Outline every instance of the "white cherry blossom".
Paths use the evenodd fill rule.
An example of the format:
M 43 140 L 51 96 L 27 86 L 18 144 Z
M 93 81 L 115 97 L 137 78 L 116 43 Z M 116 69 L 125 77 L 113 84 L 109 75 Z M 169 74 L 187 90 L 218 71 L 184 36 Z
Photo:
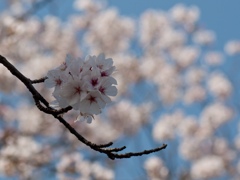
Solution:
M 79 110 L 79 115 L 76 119 L 82 121 L 86 120 L 90 124 L 92 120 L 94 115 L 100 114 L 107 103 L 111 102 L 110 96 L 117 96 L 117 87 L 116 89 L 117 82 L 111 75 L 115 69 L 115 66 L 113 66 L 113 60 L 110 58 L 106 59 L 104 54 L 101 54 L 97 56 L 87 56 L 84 60 L 80 58 L 76 59 L 73 58 L 68 54 L 64 63 L 55 69 L 48 72 L 47 76 L 48 78 L 45 83 L 47 87 L 51 88 L 55 87 L 53 94 L 56 100 L 51 103 L 51 106 L 57 108 L 72 106 L 74 110 Z

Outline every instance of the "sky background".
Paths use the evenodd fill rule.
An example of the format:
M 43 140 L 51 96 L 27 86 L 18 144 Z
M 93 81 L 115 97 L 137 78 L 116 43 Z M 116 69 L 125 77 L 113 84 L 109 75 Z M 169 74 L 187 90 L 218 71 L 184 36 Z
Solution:
M 107 2 L 109 6 L 116 7 L 121 15 L 129 16 L 134 18 L 138 18 L 142 13 L 148 9 L 163 10 L 167 10 L 174 6 L 175 4 L 180 3 L 187 5 L 195 5 L 199 8 L 201 13 L 200 18 L 200 25 L 214 31 L 216 34 L 217 40 L 213 47 L 219 50 L 223 50 L 225 43 L 229 40 L 236 39 L 240 39 L 240 9 L 239 11 L 240 4 L 240 0 L 194 0 L 187 0 L 183 1 L 171 0 L 124 0 L 108 0 Z M 72 14 L 72 12 L 77 12 L 72 8 L 73 0 L 65 1 L 61 1 L 53 0 L 49 5 L 37 12 L 37 14 L 41 17 L 49 13 L 59 16 L 64 20 L 66 20 L 69 14 Z M 136 158 L 127 159 L 123 161 L 118 162 L 123 166 L 116 173 L 116 177 L 136 177 L 135 180 L 140 175 L 144 173 L 144 170 L 134 168 L 135 163 L 143 163 L 146 157 L 138 157 Z M 146 141 L 139 141 L 135 143 L 131 143 L 132 142 L 131 138 L 127 140 L 129 143 L 125 142 L 125 144 L 131 151 L 131 146 L 152 148 L 153 142 L 147 142 L 146 138 L 150 134 L 141 134 L 142 138 Z M 169 153 L 163 158 L 169 159 L 166 161 L 174 161 L 174 159 L 171 159 L 171 153 Z M 4 1 L 0 1 L 0 10 L 4 10 Z M 176 166 L 180 165 L 181 162 L 175 162 Z M 175 148 L 170 146 L 169 149 Z M 173 162 L 169 164 L 174 164 Z
M 240 5 L 240 0 L 210 0 L 185 0 L 181 1 L 175 0 L 129 0 L 131 1 L 123 0 L 122 1 L 116 0 L 105 0 L 109 6 L 116 7 L 121 15 L 129 16 L 134 18 L 138 18 L 142 13 L 148 9 L 163 10 L 167 10 L 174 6 L 175 4 L 180 3 L 187 5 L 197 5 L 201 12 L 200 23 L 202 26 L 212 30 L 216 32 L 217 38 L 217 46 L 222 45 L 228 40 L 233 39 L 240 39 L 240 13 L 239 9 Z M 56 15 L 60 17 L 65 21 L 70 13 L 76 12 L 72 5 L 74 0 L 63 1 L 51 0 L 51 2 L 45 7 L 39 10 L 36 14 L 42 16 L 50 13 L 51 14 Z M 6 6 L 7 0 L 2 0 L 0 3 L 0 11 L 3 11 Z
M 200 23 L 202 26 L 212 30 L 216 32 L 217 38 L 217 46 L 219 49 L 219 45 L 223 45 L 227 40 L 232 39 L 240 39 L 240 13 L 239 9 L 240 5 L 240 0 L 210 0 L 212 1 L 206 0 L 186 0 L 182 1 L 174 0 L 135 0 L 127 1 L 109 0 L 108 3 L 111 6 L 116 6 L 119 10 L 120 14 L 126 15 L 134 17 L 137 17 L 143 12 L 147 9 L 167 10 L 174 6 L 174 5 L 178 3 L 182 3 L 186 5 L 194 5 L 198 6 L 201 12 Z

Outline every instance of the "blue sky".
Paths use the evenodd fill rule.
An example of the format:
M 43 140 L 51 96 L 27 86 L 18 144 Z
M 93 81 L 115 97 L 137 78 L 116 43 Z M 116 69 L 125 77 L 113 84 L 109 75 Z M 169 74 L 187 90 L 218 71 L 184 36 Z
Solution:
M 120 14 L 129 16 L 134 18 L 138 18 L 141 13 L 148 9 L 167 10 L 176 4 L 181 3 L 187 5 L 194 5 L 198 6 L 201 12 L 200 24 L 203 26 L 216 32 L 218 41 L 216 42 L 220 44 L 226 43 L 225 42 L 230 39 L 240 39 L 240 21 L 237 19 L 240 18 L 240 13 L 239 9 L 240 5 L 240 1 L 238 0 L 202 0 L 185 0 L 181 1 L 177 0 L 129 0 L 131 1 L 123 0 L 122 1 L 116 0 L 107 0 L 108 5 L 115 7 L 119 10 Z M 50 12 L 51 13 L 56 15 L 60 15 L 62 19 L 67 19 L 67 16 L 73 12 L 74 10 L 72 6 L 74 0 L 62 1 L 53 0 L 49 5 L 41 10 L 37 13 L 42 15 Z M 0 10 L 3 10 L 3 5 L 6 0 L 0 2 Z
M 107 0 L 108 5 L 115 7 L 119 10 L 120 14 L 128 16 L 135 18 L 139 17 L 141 13 L 148 9 L 167 10 L 174 6 L 175 4 L 180 3 L 187 5 L 194 5 L 198 6 L 201 12 L 200 25 L 216 32 L 217 38 L 216 47 L 221 48 L 225 42 L 231 39 L 240 39 L 240 21 L 237 19 L 240 18 L 240 13 L 239 9 L 240 5 L 240 0 L 210 0 L 185 0 L 181 1 L 175 0 L 129 0 L 131 1 L 123 0 L 122 1 L 116 0 Z M 72 13 L 75 10 L 72 6 L 74 0 L 63 1 L 59 1 L 53 0 L 48 6 L 40 10 L 37 14 L 45 15 L 45 14 L 50 12 L 51 14 L 58 15 L 63 19 L 67 19 L 68 15 Z M 0 1 L 0 10 L 3 10 L 3 5 L 5 1 Z
M 156 9 L 161 10 L 159 9 L 168 10 L 173 6 L 178 3 L 182 3 L 186 5 L 194 5 L 198 6 L 201 12 L 200 24 L 203 26 L 216 32 L 217 38 L 217 47 L 219 48 L 227 41 L 231 39 L 240 39 L 240 13 L 239 9 L 240 5 L 240 1 L 238 0 L 206 0 L 186 0 L 182 1 L 174 0 L 132 0 L 130 1 L 108 0 L 108 4 L 111 6 L 116 6 L 119 10 L 120 14 L 126 15 L 134 17 L 138 17 L 141 13 L 147 9 Z

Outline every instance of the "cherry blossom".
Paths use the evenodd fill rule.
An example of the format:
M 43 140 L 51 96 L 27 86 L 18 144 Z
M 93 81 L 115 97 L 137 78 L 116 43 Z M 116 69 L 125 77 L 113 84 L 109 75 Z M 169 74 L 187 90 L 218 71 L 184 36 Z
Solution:
M 47 75 L 46 86 L 50 88 L 53 87 L 55 88 L 53 94 L 56 100 L 51 103 L 52 107 L 63 107 L 72 106 L 74 110 L 79 110 L 79 115 L 76 119 L 81 121 L 85 120 L 89 123 L 91 123 L 93 116 L 101 113 L 106 104 L 111 102 L 110 96 L 117 96 L 117 87 L 116 89 L 117 82 L 111 75 L 115 69 L 113 65 L 113 60 L 110 58 L 106 59 L 104 54 L 101 54 L 97 56 L 87 56 L 85 60 L 80 59 L 82 58 L 74 59 L 68 54 L 64 63 L 55 69 L 49 71 Z

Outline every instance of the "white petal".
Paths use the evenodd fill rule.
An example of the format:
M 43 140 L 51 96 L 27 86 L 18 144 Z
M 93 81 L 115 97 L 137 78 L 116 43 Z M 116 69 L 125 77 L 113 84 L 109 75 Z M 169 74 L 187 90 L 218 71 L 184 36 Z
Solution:
M 47 88 L 51 88 L 55 87 L 56 84 L 54 83 L 56 82 L 51 79 L 46 79 L 44 82 L 44 83 Z
M 110 100 L 112 99 L 107 96 L 103 94 L 102 93 L 102 98 L 105 103 L 107 104 L 113 101 Z
M 111 96 L 116 96 L 117 94 L 117 88 L 115 86 L 111 86 L 105 90 L 105 94 Z
M 105 58 L 105 57 L 104 53 L 102 53 L 98 55 L 97 59 L 100 60 L 104 60 Z
M 97 103 L 92 103 L 89 110 L 91 111 L 88 113 L 95 114 L 96 114 L 96 115 L 101 113 L 101 109 L 99 107 Z

